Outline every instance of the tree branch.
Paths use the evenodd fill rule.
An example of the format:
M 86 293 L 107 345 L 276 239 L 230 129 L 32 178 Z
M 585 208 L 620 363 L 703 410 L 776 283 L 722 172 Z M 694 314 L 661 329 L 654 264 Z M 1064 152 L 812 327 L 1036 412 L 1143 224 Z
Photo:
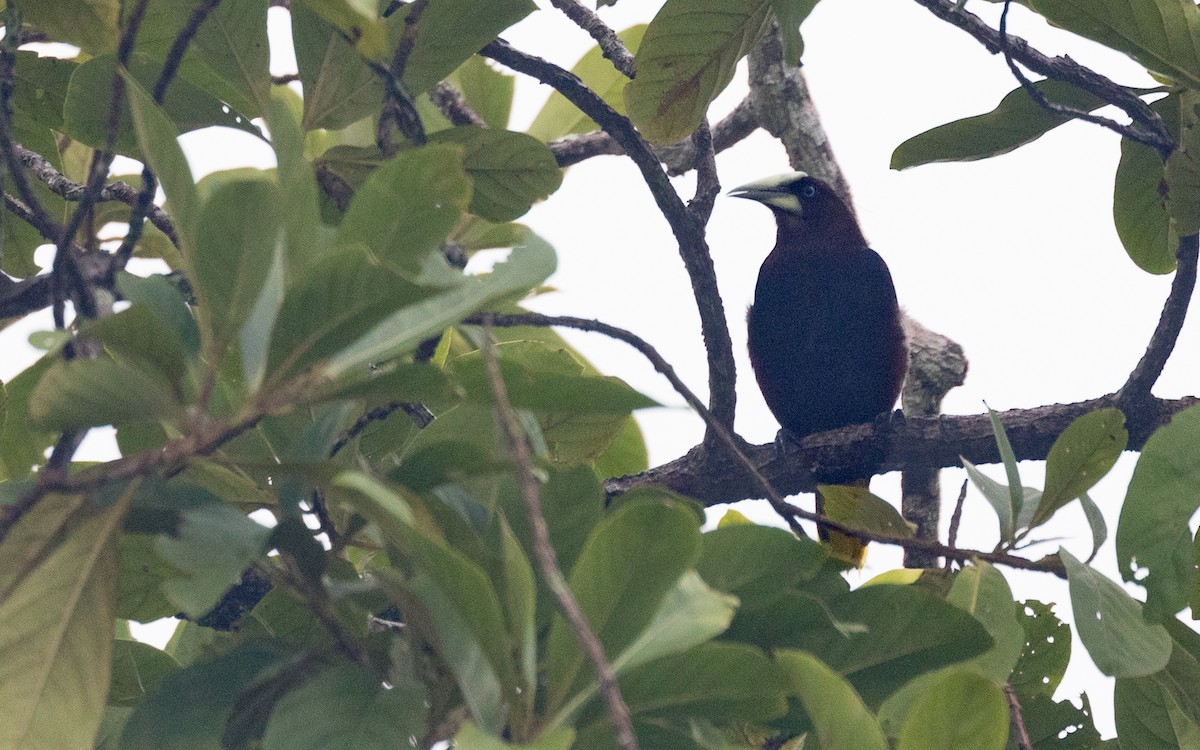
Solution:
M 710 400 L 709 407 L 718 421 L 727 427 L 732 427 L 736 403 L 735 384 L 736 372 L 730 335 L 727 327 L 724 309 L 702 225 L 695 221 L 671 185 L 657 158 L 629 120 L 615 111 L 571 73 L 542 59 L 516 50 L 500 39 L 488 44 L 480 53 L 511 68 L 552 86 L 611 135 L 638 167 L 652 194 L 659 209 L 668 222 L 678 242 L 680 254 L 689 277 L 701 322 L 701 328 L 708 359 Z M 705 438 L 705 445 L 714 446 L 719 440 L 710 429 Z
M 1196 283 L 1198 250 L 1200 246 L 1200 235 L 1192 235 L 1180 239 L 1177 252 L 1177 266 L 1174 278 L 1155 330 L 1142 357 L 1119 392 L 1118 399 L 1123 403 L 1130 403 L 1150 396 L 1151 390 L 1172 352 L 1185 319 Z
M 533 471 L 533 462 L 527 440 L 506 391 L 490 332 L 485 323 L 482 350 L 488 381 L 496 402 L 499 420 L 516 465 L 520 491 L 532 532 L 534 552 L 543 578 L 560 611 L 570 625 L 574 635 L 595 670 L 599 686 L 615 731 L 617 744 L 623 750 L 638 750 L 638 742 L 633 730 L 629 709 L 620 691 L 615 673 L 604 652 L 603 647 L 570 589 L 566 579 L 558 565 L 540 500 L 538 483 Z
M 635 77 L 636 72 L 633 57 L 614 31 L 603 22 L 597 14 L 576 0 L 551 0 L 551 4 L 562 12 L 596 41 L 604 57 L 610 60 L 618 72 L 631 79 Z
M 458 126 L 473 125 L 487 127 L 486 123 L 482 117 L 470 107 L 462 93 L 447 81 L 441 81 L 430 91 L 430 98 L 432 102 L 453 125 Z

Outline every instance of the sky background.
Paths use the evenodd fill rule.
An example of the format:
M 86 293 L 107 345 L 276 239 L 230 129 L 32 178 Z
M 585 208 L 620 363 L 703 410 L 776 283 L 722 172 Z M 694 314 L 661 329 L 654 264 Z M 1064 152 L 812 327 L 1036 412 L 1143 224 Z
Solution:
M 1113 175 L 1119 155 L 1119 136 L 1091 124 L 1070 123 L 1010 155 L 968 164 L 931 165 L 898 172 L 889 169 L 891 151 L 905 139 L 945 122 L 989 111 L 1017 84 L 1001 59 L 914 3 L 894 0 L 824 0 L 804 25 L 804 71 L 839 162 L 847 175 L 866 237 L 890 265 L 902 306 L 918 321 L 962 343 L 971 366 L 965 385 L 950 392 L 943 409 L 950 414 L 979 414 L 985 401 L 996 410 L 1084 400 L 1117 390 L 1143 352 L 1172 278 L 1151 276 L 1134 267 L 1119 243 L 1111 218 Z M 696 392 L 704 393 L 707 377 L 698 317 L 675 241 L 633 164 L 622 157 L 599 157 L 569 169 L 562 188 L 522 220 L 555 245 L 560 269 L 550 281 L 558 290 L 529 303 L 536 311 L 596 318 L 632 330 L 657 348 Z M 758 268 L 775 241 L 770 211 L 752 202 L 719 198 L 707 233 L 738 359 L 738 431 L 751 442 L 769 442 L 779 429 L 756 388 L 745 352 L 744 308 L 751 302 Z M 563 335 L 603 369 L 669 406 L 639 413 L 654 465 L 677 457 L 701 440 L 703 424 L 650 366 L 624 344 L 568 330 Z M 1150 85 L 1144 70 L 1121 56 L 1051 28 L 1016 4 L 1008 26 L 1047 54 L 1067 54 L 1127 85 Z M 542 0 L 540 10 L 504 35 L 515 46 L 569 67 L 593 44 L 590 38 Z M 270 148 L 239 132 L 209 129 L 182 138 L 196 176 L 232 166 L 274 166 Z M 716 157 L 723 190 L 790 169 L 781 146 L 762 131 Z M 1102 734 L 1112 737 L 1111 681 L 1097 673 L 1077 640 L 1059 698 L 1089 692 Z M 1200 365 L 1200 326 L 1190 319 L 1154 393 L 1166 397 L 1194 394 Z M 50 327 L 48 316 L 38 316 L 0 333 L 0 378 L 12 377 L 38 354 L 24 342 L 30 331 Z M 997 522 L 988 505 L 972 487 L 966 502 L 959 545 L 991 550 L 997 539 Z M 1066 584 L 1050 576 L 1003 570 L 1017 597 L 1061 602 L 1055 612 L 1070 621 Z M 1077 503 L 1061 511 L 1040 536 L 1061 541 L 1081 560 L 1090 553 L 1090 533 Z M 1136 455 L 1127 454 L 1092 492 L 1113 531 Z M 549 94 L 549 88 L 518 76 L 512 130 L 527 127 Z M 661 3 L 625 0 L 599 13 L 616 30 L 650 20 Z M 272 9 L 273 73 L 295 72 L 285 11 Z M 855 584 L 901 564 L 900 551 L 874 545 Z M 714 123 L 746 95 L 745 65 L 711 110 Z M 947 518 L 965 472 L 951 469 L 942 473 Z M 101 430 L 90 436 L 85 457 L 111 456 L 111 433 Z M 875 479 L 874 492 L 899 505 L 898 474 Z M 748 502 L 738 508 L 763 522 L 778 523 L 764 503 Z M 1116 578 L 1112 540 L 1097 556 L 1096 566 Z M 1001 6 L 975 1 L 967 7 L 995 25 Z M 1041 487 L 1041 462 L 1021 464 L 1024 484 Z M 694 181 L 688 175 L 673 181 L 683 196 L 690 198 Z M 1054 540 L 1027 553 L 1037 558 L 1058 548 Z M 1003 480 L 1002 468 L 989 465 L 983 471 Z M 161 626 L 148 637 L 161 640 Z

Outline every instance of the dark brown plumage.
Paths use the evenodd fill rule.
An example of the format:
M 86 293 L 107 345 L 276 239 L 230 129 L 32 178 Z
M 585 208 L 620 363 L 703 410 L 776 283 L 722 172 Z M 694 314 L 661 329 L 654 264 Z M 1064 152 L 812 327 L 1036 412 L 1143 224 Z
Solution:
M 787 431 L 797 438 L 818 432 L 871 421 L 894 406 L 906 373 L 908 354 L 891 274 L 881 257 L 868 246 L 853 214 L 828 184 L 803 173 L 792 173 L 738 187 L 730 195 L 760 201 L 774 212 L 778 228 L 776 245 L 761 267 L 753 304 L 748 313 L 748 347 L 755 375 L 769 408 Z

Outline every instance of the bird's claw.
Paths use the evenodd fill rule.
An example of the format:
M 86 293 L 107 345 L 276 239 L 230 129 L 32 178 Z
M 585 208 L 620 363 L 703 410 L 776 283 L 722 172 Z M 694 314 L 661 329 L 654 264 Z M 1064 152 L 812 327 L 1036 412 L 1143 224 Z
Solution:
M 781 428 L 774 439 L 774 446 L 778 455 L 782 455 L 786 453 L 789 445 L 797 448 L 800 444 L 800 438 L 786 428 Z

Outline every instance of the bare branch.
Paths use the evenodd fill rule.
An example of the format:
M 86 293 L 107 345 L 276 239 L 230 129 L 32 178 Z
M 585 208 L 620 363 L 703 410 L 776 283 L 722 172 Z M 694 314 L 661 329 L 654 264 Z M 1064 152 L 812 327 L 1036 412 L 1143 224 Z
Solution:
M 631 79 L 635 77 L 635 66 L 633 57 L 614 31 L 603 22 L 597 14 L 576 0 L 551 0 L 552 4 L 595 39 L 604 57 L 610 60 L 618 72 Z
M 500 39 L 488 44 L 480 53 L 511 68 L 552 86 L 611 135 L 639 168 L 661 212 L 670 225 L 679 245 L 679 251 L 690 280 L 701 321 L 702 335 L 707 352 L 709 373 L 710 407 L 718 422 L 727 427 L 732 426 L 736 403 L 735 384 L 736 371 L 730 335 L 726 323 L 725 313 L 703 229 L 693 218 L 671 185 L 657 158 L 628 119 L 614 110 L 571 73 L 542 59 L 516 50 Z M 719 440 L 710 429 L 705 439 L 707 445 L 715 445 Z
M 1013 59 L 1035 73 L 1071 84 L 1100 98 L 1123 110 L 1150 134 L 1158 145 L 1154 146 L 1164 158 L 1174 149 L 1174 138 L 1167 132 L 1158 114 L 1136 95 L 1108 78 L 1064 56 L 1050 58 L 1030 46 L 1025 40 L 1010 36 L 1003 43 L 999 33 L 953 0 L 914 0 L 940 19 L 968 33 L 993 54 L 1001 54 L 1006 44 Z
M 697 156 L 696 162 L 697 180 L 694 198 L 688 203 L 688 208 L 695 220 L 702 225 L 706 225 L 711 215 L 717 197 L 720 191 L 720 184 L 716 166 L 712 132 L 706 119 L 693 135 L 692 140 Z
M 527 440 L 507 393 L 490 333 L 485 324 L 482 351 L 489 384 L 495 399 L 500 423 L 516 465 L 521 494 L 532 531 L 534 552 L 543 578 L 560 611 L 570 625 L 576 639 L 592 664 L 615 731 L 617 744 L 623 750 L 639 750 L 629 710 L 620 692 L 615 673 L 604 652 L 603 647 L 574 596 L 558 564 L 540 501 L 538 482 L 533 473 L 533 463 Z
M 395 126 L 409 141 L 418 146 L 426 144 L 426 134 L 413 100 L 403 83 L 403 77 L 408 59 L 415 46 L 418 24 L 430 0 L 414 0 L 406 9 L 403 31 L 392 60 L 389 66 L 372 65 L 373 70 L 383 78 L 385 90 L 380 117 L 377 127 L 377 144 L 384 157 L 392 157 L 398 149 L 392 141 L 391 126 Z
M 1177 265 L 1175 275 L 1157 325 L 1144 354 L 1119 392 L 1118 399 L 1123 403 L 1130 403 L 1150 396 L 1150 392 L 1172 352 L 1185 319 L 1196 283 L 1198 249 L 1200 245 L 1200 235 L 1192 235 L 1180 239 L 1177 254 Z
M 486 127 L 486 123 L 482 117 L 470 107 L 462 93 L 447 81 L 440 81 L 429 94 L 433 103 L 451 123 L 457 126 L 473 125 Z

